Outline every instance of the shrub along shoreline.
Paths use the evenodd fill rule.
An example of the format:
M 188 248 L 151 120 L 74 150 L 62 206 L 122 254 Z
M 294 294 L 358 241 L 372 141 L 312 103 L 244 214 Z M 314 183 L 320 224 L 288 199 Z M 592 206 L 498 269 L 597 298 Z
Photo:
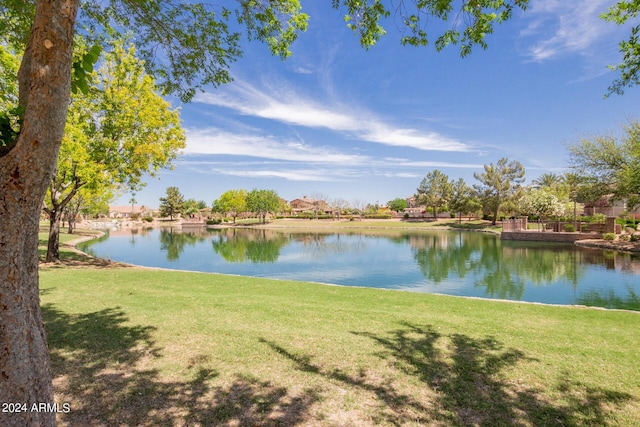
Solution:
M 74 258 L 75 265 L 43 265 L 40 274 L 42 309 L 52 360 L 56 401 L 69 403 L 71 411 L 58 414 L 60 425 L 303 425 L 307 426 L 434 425 L 640 425 L 640 313 L 495 301 L 211 274 L 137 268 Z

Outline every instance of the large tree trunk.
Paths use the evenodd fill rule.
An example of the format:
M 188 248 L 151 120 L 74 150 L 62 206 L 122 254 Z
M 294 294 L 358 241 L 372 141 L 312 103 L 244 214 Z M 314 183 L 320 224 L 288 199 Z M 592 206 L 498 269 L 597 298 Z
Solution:
M 55 413 L 31 411 L 31 405 L 43 403 L 53 404 L 53 392 L 48 350 L 40 310 L 38 272 L 38 225 L 42 203 L 54 168 L 64 129 L 69 98 L 74 25 L 79 0 L 38 0 L 32 30 L 19 72 L 20 103 L 25 109 L 23 126 L 18 140 L 0 150 L 0 379 L 0 402 L 26 404 L 29 411 L 16 413 L 0 412 L 0 426 L 51 426 L 56 424 Z

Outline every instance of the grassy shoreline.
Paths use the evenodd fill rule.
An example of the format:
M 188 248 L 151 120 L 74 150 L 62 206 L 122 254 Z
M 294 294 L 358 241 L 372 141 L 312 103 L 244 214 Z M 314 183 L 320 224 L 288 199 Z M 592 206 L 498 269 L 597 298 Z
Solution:
M 380 219 L 368 220 L 368 219 L 352 221 L 346 220 L 318 220 L 296 219 L 285 218 L 283 219 L 277 219 L 264 224 L 257 223 L 253 221 L 248 223 L 238 223 L 239 227 L 245 225 L 260 228 L 298 228 L 329 229 L 367 229 L 371 228 L 378 229 L 397 229 L 416 230 L 439 229 L 446 229 L 484 231 L 496 233 L 500 233 L 501 229 L 499 225 L 493 226 L 490 221 L 478 220 L 464 220 L 460 222 L 456 219 L 419 220 L 410 221 L 399 219 Z M 230 226 L 230 224 L 221 226 Z
M 71 264 L 41 266 L 41 297 L 55 380 L 56 401 L 71 403 L 71 412 L 59 415 L 60 425 L 209 425 L 402 426 L 435 425 L 640 425 L 640 313 L 494 301 L 211 274 L 120 267 L 86 258 Z

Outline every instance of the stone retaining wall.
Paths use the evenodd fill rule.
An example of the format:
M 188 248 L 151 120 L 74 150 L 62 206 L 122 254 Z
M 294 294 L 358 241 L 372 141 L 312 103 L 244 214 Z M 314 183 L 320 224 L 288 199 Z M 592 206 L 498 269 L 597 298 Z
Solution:
M 559 232 L 553 232 L 522 231 L 518 232 L 501 232 L 501 240 L 537 241 L 554 242 L 563 242 L 572 243 L 579 240 L 597 239 L 601 239 L 602 235 L 598 233 L 581 233 Z

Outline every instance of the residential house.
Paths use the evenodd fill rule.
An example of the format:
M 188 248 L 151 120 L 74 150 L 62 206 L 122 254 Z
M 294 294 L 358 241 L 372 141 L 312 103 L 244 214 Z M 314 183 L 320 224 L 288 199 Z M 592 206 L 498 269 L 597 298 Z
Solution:
M 301 212 L 313 210 L 313 204 L 315 200 L 307 198 L 308 197 L 304 195 L 302 199 L 298 198 L 290 201 L 289 204 L 291 206 L 292 212 L 294 215 Z
M 592 216 L 595 214 L 603 214 L 609 217 L 617 217 L 624 214 L 628 214 L 640 220 L 640 207 L 636 207 L 635 209 L 629 209 L 626 200 L 612 200 L 611 196 L 604 196 L 597 201 L 592 203 L 588 203 L 584 205 L 584 214 L 587 216 Z
M 109 206 L 109 218 L 116 219 L 126 219 L 135 216 L 139 218 L 144 217 L 153 216 L 154 209 L 144 206 Z

